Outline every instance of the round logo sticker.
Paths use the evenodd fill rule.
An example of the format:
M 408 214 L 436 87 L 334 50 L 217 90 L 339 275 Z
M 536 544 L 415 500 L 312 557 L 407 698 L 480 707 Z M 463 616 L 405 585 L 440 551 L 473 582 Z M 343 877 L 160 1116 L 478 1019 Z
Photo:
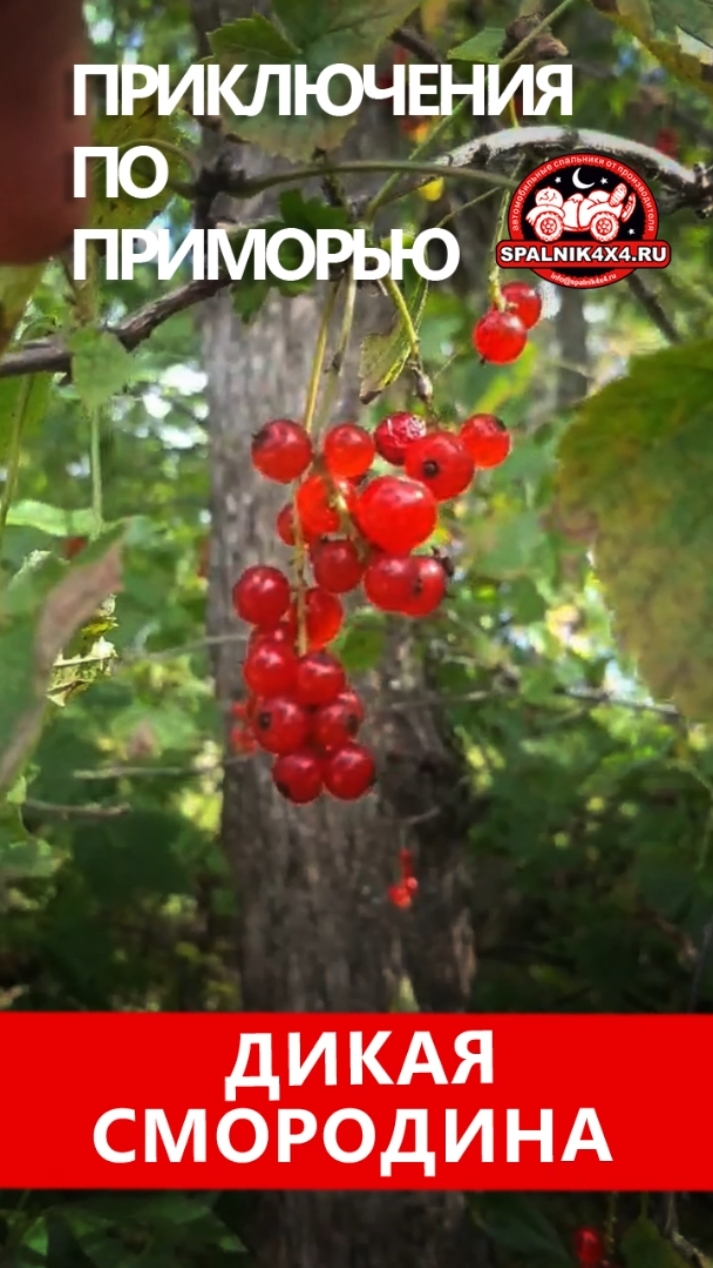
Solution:
M 637 173 L 615 158 L 603 154 L 581 153 L 558 157 L 544 163 L 523 180 L 510 203 L 508 222 L 510 238 L 497 244 L 497 263 L 504 268 L 529 268 L 539 276 L 562 287 L 593 288 L 614 284 L 639 268 L 664 268 L 670 263 L 670 244 L 658 239 L 658 208 L 649 187 Z

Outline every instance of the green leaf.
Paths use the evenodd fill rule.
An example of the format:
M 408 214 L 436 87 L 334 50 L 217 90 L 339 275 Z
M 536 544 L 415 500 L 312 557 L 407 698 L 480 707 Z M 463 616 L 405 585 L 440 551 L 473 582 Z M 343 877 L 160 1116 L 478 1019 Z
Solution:
M 615 616 L 616 631 L 625 650 L 636 658 L 642 675 L 657 697 L 674 701 L 687 714 L 698 720 L 713 720 L 713 590 L 710 583 L 710 561 L 713 550 L 713 521 L 710 514 L 710 490 L 713 479 L 713 397 L 711 393 L 712 341 L 703 341 L 671 349 L 634 361 L 628 376 L 612 383 L 587 401 L 561 443 L 556 518 L 565 532 L 579 540 L 594 542 L 595 566 Z
M 713 97 L 713 11 L 707 0 L 591 0 L 594 7 L 603 12 L 640 41 L 657 60 L 676 78 L 692 84 L 709 97 Z
M 91 227 L 105 229 L 113 228 L 128 229 L 145 227 L 165 208 L 172 197 L 171 182 L 189 179 L 190 169 L 171 148 L 165 152 L 169 167 L 170 182 L 164 190 L 149 199 L 137 199 L 121 191 L 118 198 L 106 197 L 106 164 L 97 160 L 93 169 L 93 199 L 91 215 Z M 151 98 L 136 104 L 132 116 L 103 116 L 97 120 L 94 131 L 94 146 L 118 147 L 122 153 L 133 146 L 148 144 L 160 149 L 163 142 L 167 147 L 188 148 L 173 116 L 162 116 L 158 114 L 156 98 Z M 133 167 L 132 176 L 137 185 L 146 187 L 153 183 L 155 172 L 154 165 L 148 160 L 138 159 Z
M 668 1242 L 664 1240 L 655 1225 L 647 1219 L 640 1218 L 628 1230 L 623 1240 L 622 1247 L 625 1259 L 626 1268 L 685 1268 L 685 1262 Z
M 14 505 L 8 513 L 7 524 L 14 527 L 33 528 L 49 536 L 61 538 L 72 536 L 91 536 L 95 523 L 94 513 L 90 510 L 66 510 L 42 502 L 31 500 L 24 500 Z
M 360 400 L 365 404 L 372 402 L 390 385 L 397 380 L 409 361 L 410 345 L 405 326 L 400 315 L 396 314 L 390 329 L 386 334 L 371 334 L 366 336 L 361 347 L 359 370 L 360 378 Z M 418 275 L 412 265 L 408 264 L 404 268 L 403 290 L 409 312 L 416 331 L 420 329 L 428 292 L 428 282 Z
M 245 62 L 250 65 L 265 63 L 285 64 L 299 59 L 299 48 L 293 44 L 264 16 L 256 14 L 251 17 L 238 19 L 213 32 L 210 38 L 212 52 L 217 58 L 228 57 L 237 63 Z
M 239 63 L 247 66 L 236 87 L 236 94 L 244 104 L 249 104 L 253 98 L 260 65 L 264 63 L 306 64 L 309 83 L 313 83 L 322 70 L 336 63 L 343 63 L 360 68 L 366 63 L 373 63 L 380 46 L 413 9 L 413 0 L 315 0 L 308 4 L 301 0 L 277 0 L 273 9 L 281 28 L 259 17 L 238 19 L 209 34 L 212 56 L 226 70 Z M 241 138 L 258 145 L 269 154 L 286 156 L 294 160 L 309 159 L 316 149 L 330 150 L 338 145 L 356 120 L 357 114 L 341 117 L 326 115 L 310 97 L 307 116 L 280 116 L 278 112 L 278 86 L 271 79 L 265 103 L 259 114 L 253 117 L 240 116 L 237 121 Z M 339 102 L 339 92 L 350 93 L 345 80 L 334 79 L 331 86 L 332 101 Z
M 48 408 L 52 383 L 52 376 L 48 374 L 40 374 L 29 377 L 23 376 L 0 381 L 0 462 L 6 457 L 10 450 L 15 429 L 21 420 L 22 436 L 27 436 L 44 418 Z M 22 411 L 22 419 L 18 420 L 18 411 Z M 8 516 L 8 523 L 12 523 Z
M 75 632 L 92 616 L 101 602 L 120 587 L 119 539 L 123 532 L 122 528 L 113 530 L 91 545 L 69 566 L 52 556 L 44 555 L 29 562 L 0 595 L 0 660 L 4 667 L 0 681 L 0 790 L 9 787 L 18 775 L 41 730 L 54 663 Z
M 44 264 L 19 267 L 0 266 L 0 352 L 4 351 L 10 341 L 31 296 L 42 276 Z
M 316 229 L 346 229 L 349 223 L 348 214 L 344 208 L 329 206 L 316 196 L 306 200 L 299 189 L 289 189 L 282 194 L 279 201 L 280 209 L 284 227 L 298 228 L 314 236 Z
M 383 620 L 378 616 L 365 612 L 356 615 L 348 629 L 335 644 L 335 648 L 346 669 L 352 673 L 364 672 L 375 667 L 379 662 L 384 651 L 386 634 Z
M 51 875 L 56 870 L 56 860 L 50 847 L 47 843 L 31 836 L 26 830 L 19 807 L 7 801 L 0 801 L 0 882 L 32 877 L 39 878 Z
M 506 31 L 502 28 L 486 27 L 474 36 L 449 51 L 448 58 L 454 60 L 490 63 L 497 62 L 506 39 Z
M 132 377 L 134 366 L 131 356 L 116 337 L 107 331 L 99 331 L 89 328 L 84 328 L 75 332 L 68 343 L 72 354 L 72 373 L 74 385 L 87 411 L 91 412 L 99 408 L 123 390 Z

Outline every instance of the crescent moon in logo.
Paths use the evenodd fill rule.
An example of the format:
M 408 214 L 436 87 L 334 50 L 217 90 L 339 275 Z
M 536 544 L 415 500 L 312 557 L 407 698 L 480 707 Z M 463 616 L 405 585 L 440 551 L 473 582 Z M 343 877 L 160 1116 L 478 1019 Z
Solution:
M 593 187 L 595 183 L 587 184 L 582 181 L 579 175 L 581 169 L 579 166 L 574 172 L 572 177 L 573 183 L 578 189 L 585 190 Z

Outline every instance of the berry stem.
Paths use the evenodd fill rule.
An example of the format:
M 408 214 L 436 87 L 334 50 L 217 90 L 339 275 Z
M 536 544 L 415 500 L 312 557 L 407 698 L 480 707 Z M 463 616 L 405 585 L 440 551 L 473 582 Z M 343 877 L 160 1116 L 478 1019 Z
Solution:
M 26 376 L 21 382 L 15 408 L 13 412 L 10 451 L 8 456 L 6 476 L 2 496 L 0 500 L 0 546 L 1 546 L 8 515 L 14 495 L 19 471 L 22 434 L 29 397 L 33 380 L 31 376 Z
M 353 327 L 357 287 L 353 269 L 351 266 L 347 274 L 345 297 L 341 324 L 336 348 L 328 368 L 321 406 L 315 429 L 319 433 L 328 420 L 335 401 L 341 375 L 348 352 Z
M 328 288 L 322 312 L 309 381 L 303 423 L 306 432 L 310 434 L 313 428 L 321 378 L 323 371 L 329 331 L 341 283 L 339 279 Z M 307 551 L 296 498 L 299 482 L 295 487 L 295 498 L 293 504 L 293 518 L 295 545 L 293 559 L 297 613 L 297 648 L 300 656 L 305 655 L 308 649 L 306 617 L 306 594 L 307 584 L 305 575 Z
M 506 223 L 511 196 L 507 195 L 502 198 L 494 237 L 493 250 L 493 265 L 489 274 L 488 283 L 488 296 L 492 306 L 503 312 L 506 306 L 500 284 L 500 270 L 496 260 L 496 249 L 498 244 L 506 235 Z
M 99 536 L 102 530 L 103 520 L 103 488 L 101 462 L 101 439 L 100 412 L 98 408 L 93 408 L 89 416 L 90 426 L 90 462 L 92 489 L 92 507 L 94 518 L 94 535 Z
M 411 368 L 413 372 L 417 397 L 426 405 L 430 419 L 431 415 L 431 404 L 433 392 L 432 385 L 423 365 L 420 348 L 419 336 L 415 326 L 404 295 L 401 289 L 391 276 L 387 276 L 384 280 L 384 286 L 395 307 L 396 311 L 403 323 L 409 346 L 411 361 Z

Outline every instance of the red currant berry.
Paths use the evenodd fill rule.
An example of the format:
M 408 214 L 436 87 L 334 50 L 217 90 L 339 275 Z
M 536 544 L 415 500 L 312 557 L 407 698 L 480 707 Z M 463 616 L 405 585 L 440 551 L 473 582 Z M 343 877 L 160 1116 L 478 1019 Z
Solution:
M 369 541 L 385 550 L 395 553 L 406 553 L 425 541 L 434 530 L 437 519 L 437 504 L 432 492 L 419 482 L 399 478 L 395 476 L 382 476 L 369 483 L 359 497 L 356 514 L 359 527 Z
M 408 592 L 399 611 L 410 617 L 425 617 L 434 612 L 445 597 L 447 585 L 447 575 L 441 562 L 432 556 L 413 556 L 408 561 Z
M 514 281 L 502 287 L 502 294 L 509 311 L 513 312 L 521 320 L 527 331 L 535 326 L 541 317 L 542 309 L 542 300 L 538 291 L 526 283 Z
M 270 566 L 256 565 L 245 570 L 233 589 L 233 604 L 237 615 L 247 622 L 259 626 L 276 626 L 289 607 L 290 595 L 290 586 L 287 578 L 280 570 Z
M 237 756 L 250 756 L 254 754 L 258 747 L 252 728 L 244 723 L 239 723 L 230 730 L 229 742 L 232 752 Z
M 408 413 L 397 413 L 384 418 L 377 426 L 373 435 L 378 454 L 392 465 L 403 466 L 406 452 L 410 445 L 425 436 L 427 430 L 424 418 Z
M 513 445 L 510 434 L 498 417 L 486 414 L 476 414 L 465 421 L 460 430 L 460 439 L 469 451 L 477 468 L 491 468 L 500 465 L 508 456 Z
M 352 485 L 342 480 L 325 480 L 322 476 L 314 475 L 307 478 L 299 487 L 296 499 L 297 510 L 305 535 L 314 537 L 339 531 L 340 526 L 340 509 L 351 514 L 356 502 L 356 493 Z
M 296 804 L 302 805 L 312 802 L 318 798 L 323 789 L 322 764 L 318 755 L 307 748 L 278 756 L 273 765 L 271 774 L 274 785 L 283 797 Z
M 341 800 L 357 800 L 367 792 L 373 784 L 375 775 L 375 767 L 373 758 L 369 750 L 360 744 L 350 743 L 330 754 L 324 763 L 323 774 L 324 784 L 332 795 Z
M 323 450 L 326 465 L 331 474 L 336 477 L 354 478 L 362 476 L 369 470 L 375 455 L 375 443 L 370 433 L 360 426 L 350 423 L 344 423 L 333 428 L 326 434 Z
M 412 900 L 410 892 L 404 883 L 398 883 L 390 886 L 387 892 L 389 902 L 398 909 L 408 909 L 412 904 Z
M 305 597 L 305 610 L 308 650 L 320 650 L 335 638 L 342 626 L 344 613 L 341 601 L 334 595 L 318 587 L 307 589 Z M 298 611 L 296 602 L 294 602 L 289 612 L 289 626 L 293 638 L 296 638 L 298 630 Z
M 364 591 L 370 603 L 379 610 L 387 612 L 402 612 L 410 596 L 410 572 L 411 556 L 395 556 L 384 554 L 375 556 L 367 566 L 364 576 Z
M 363 703 L 357 693 L 351 689 L 342 692 L 338 698 L 338 702 L 346 706 L 358 721 L 359 725 L 364 721 L 365 715 L 365 711 Z
M 363 716 L 362 704 L 357 700 L 358 709 L 349 703 L 349 696 L 353 693 L 344 693 L 332 702 L 318 709 L 312 720 L 312 738 L 320 748 L 327 751 L 344 747 L 352 741 L 358 733 Z
M 326 705 L 334 701 L 345 686 L 345 675 L 344 670 L 338 659 L 325 650 L 310 652 L 298 660 L 295 690 L 295 696 L 298 702 L 306 707 Z
M 62 550 L 63 555 L 66 560 L 72 560 L 85 548 L 88 543 L 88 537 L 75 536 L 64 539 Z
M 500 311 L 494 307 L 480 319 L 473 330 L 473 345 L 483 360 L 495 364 L 505 364 L 513 361 L 519 357 L 527 343 L 527 331 L 522 321 L 513 313 L 506 310 Z
M 402 882 L 404 887 L 410 896 L 414 896 L 418 891 L 418 882 L 416 878 L 412 876 L 407 876 Z
M 253 629 L 248 640 L 248 655 L 256 648 L 265 643 L 286 645 L 294 650 L 294 637 L 286 619 L 277 626 L 264 628 L 258 627 Z
M 284 696 L 280 696 L 257 700 L 253 728 L 258 744 L 267 751 L 278 754 L 290 753 L 301 747 L 307 739 L 309 728 L 309 717 L 305 709 L 294 700 Z
M 314 578 L 317 584 L 324 589 L 334 593 L 346 593 L 356 588 L 363 576 L 364 567 L 354 543 L 347 539 L 317 541 L 312 549 L 311 556 Z
M 465 445 L 457 437 L 446 431 L 434 431 L 410 446 L 406 454 L 405 471 L 408 476 L 425 484 L 432 492 L 436 501 L 444 501 L 457 496 L 465 491 L 472 482 L 475 470 L 472 457 Z
M 574 1246 L 575 1256 L 582 1268 L 597 1268 L 606 1251 L 603 1238 L 599 1231 L 590 1227 L 584 1227 L 577 1230 L 574 1237 Z
M 264 425 L 253 438 L 251 450 L 253 465 L 264 477 L 282 483 L 289 483 L 303 474 L 312 460 L 312 446 L 309 436 L 302 425 L 289 420 L 273 420 Z
M 252 648 L 249 652 L 243 667 L 243 677 L 250 690 L 259 696 L 266 697 L 291 693 L 294 687 L 297 671 L 297 657 L 288 642 L 265 639 Z

